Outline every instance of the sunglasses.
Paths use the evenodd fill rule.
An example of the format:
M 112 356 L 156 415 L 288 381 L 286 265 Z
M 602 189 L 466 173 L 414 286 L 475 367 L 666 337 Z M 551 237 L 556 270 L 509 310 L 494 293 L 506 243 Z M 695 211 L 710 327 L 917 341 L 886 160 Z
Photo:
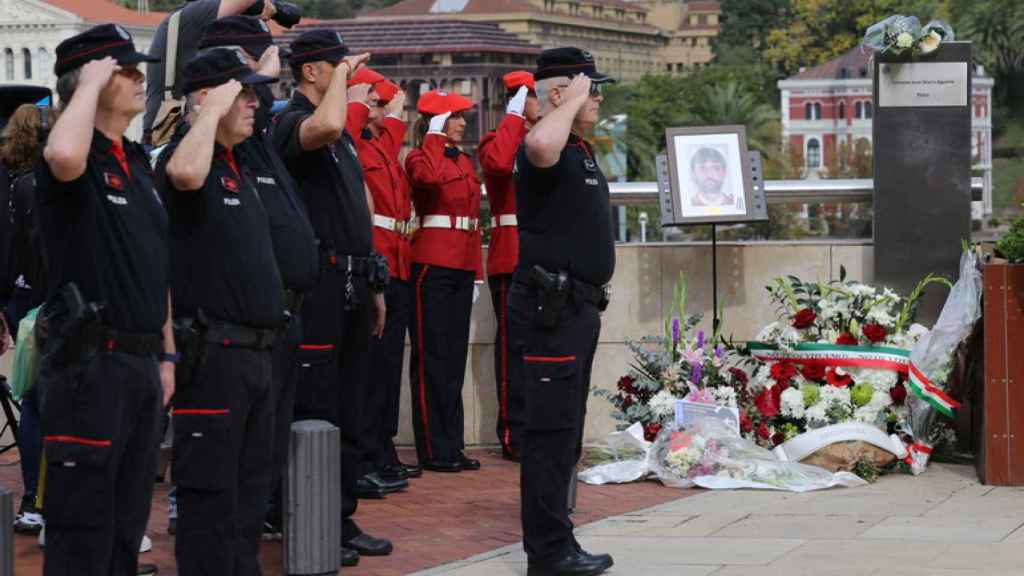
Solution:
M 590 98 L 596 98 L 602 95 L 602 89 L 601 84 L 592 83 L 590 88 L 589 95 Z M 570 85 L 566 84 L 564 85 L 555 87 L 561 90 L 562 89 L 566 88 Z

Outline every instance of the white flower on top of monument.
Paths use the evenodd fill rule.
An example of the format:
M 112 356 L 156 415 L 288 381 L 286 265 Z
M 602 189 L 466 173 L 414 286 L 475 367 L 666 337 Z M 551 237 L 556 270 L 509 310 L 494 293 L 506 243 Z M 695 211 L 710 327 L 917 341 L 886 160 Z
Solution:
M 918 48 L 922 54 L 927 54 L 936 50 L 942 42 L 943 38 L 938 32 L 932 30 L 921 39 L 918 44 Z
M 896 45 L 898 48 L 905 49 L 910 47 L 913 45 L 914 39 L 912 35 L 908 32 L 901 32 L 897 37 L 896 41 Z

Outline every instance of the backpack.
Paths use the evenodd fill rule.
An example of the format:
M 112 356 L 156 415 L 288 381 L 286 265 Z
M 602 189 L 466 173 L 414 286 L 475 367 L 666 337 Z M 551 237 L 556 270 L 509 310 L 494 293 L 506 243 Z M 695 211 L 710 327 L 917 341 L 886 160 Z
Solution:
M 171 14 L 168 24 L 166 52 L 164 60 L 165 68 L 163 99 L 151 127 L 150 142 L 154 147 L 159 147 L 167 144 L 173 135 L 177 125 L 184 115 L 185 98 L 174 98 L 173 91 L 177 65 L 177 52 L 181 10 Z

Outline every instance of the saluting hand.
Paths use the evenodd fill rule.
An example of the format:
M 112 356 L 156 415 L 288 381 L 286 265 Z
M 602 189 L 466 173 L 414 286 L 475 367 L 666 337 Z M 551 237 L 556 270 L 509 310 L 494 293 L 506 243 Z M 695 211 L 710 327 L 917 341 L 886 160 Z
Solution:
M 350 75 L 354 73 L 368 62 L 370 58 L 370 54 L 369 52 L 345 57 L 344 61 L 348 64 L 348 74 Z
M 272 45 L 264 51 L 257 65 L 257 73 L 266 76 L 274 78 L 279 78 L 281 71 L 281 61 L 279 55 L 279 47 L 276 45 Z
M 522 117 L 524 112 L 528 95 L 529 89 L 525 84 L 519 88 L 517 92 L 509 101 L 506 108 L 507 113 Z
M 452 113 L 450 111 L 432 117 L 429 123 L 428 133 L 447 135 L 444 131 L 445 124 Z
M 202 111 L 214 114 L 218 119 L 224 117 L 230 110 L 243 87 L 241 83 L 236 80 L 231 80 L 226 83 L 216 87 L 209 91 L 202 103 Z
M 368 98 L 368 94 L 372 85 L 363 83 L 364 84 L 357 84 L 348 88 L 348 98 L 349 102 L 360 102 L 366 105 Z
M 113 75 L 121 69 L 114 58 L 107 57 L 100 60 L 94 60 L 89 62 L 82 66 L 79 78 L 79 87 L 92 88 L 100 91 L 109 81 Z
M 582 105 L 589 96 L 592 82 L 590 78 L 584 74 L 578 74 L 573 78 L 568 86 L 562 90 L 562 104 L 573 104 Z
M 399 90 L 392 99 L 386 106 L 386 110 L 388 114 L 392 114 L 400 116 L 404 111 L 406 100 L 406 95 L 403 90 Z

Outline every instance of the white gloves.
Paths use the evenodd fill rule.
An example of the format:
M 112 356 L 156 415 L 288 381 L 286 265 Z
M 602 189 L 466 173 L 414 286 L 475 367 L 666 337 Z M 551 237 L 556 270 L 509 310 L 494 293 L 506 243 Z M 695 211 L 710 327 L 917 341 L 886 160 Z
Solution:
M 523 85 L 519 89 L 515 95 L 509 101 L 506 108 L 506 113 L 522 117 L 525 107 L 527 96 L 529 90 L 527 86 Z
M 432 117 L 429 124 L 428 134 L 446 135 L 444 131 L 444 127 L 447 120 L 451 115 L 451 111 Z

